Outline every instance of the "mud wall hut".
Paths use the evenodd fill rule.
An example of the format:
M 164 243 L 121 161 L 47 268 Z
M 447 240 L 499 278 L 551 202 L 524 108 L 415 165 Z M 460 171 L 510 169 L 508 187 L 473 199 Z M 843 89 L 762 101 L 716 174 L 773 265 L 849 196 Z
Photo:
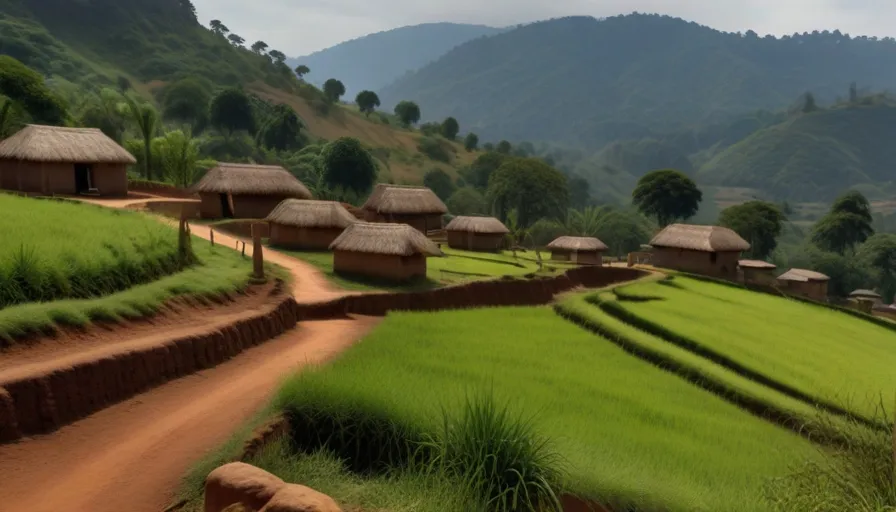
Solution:
M 609 248 L 600 240 L 593 237 L 585 237 L 561 236 L 546 246 L 551 252 L 551 260 L 568 261 L 582 265 L 602 265 L 602 254 Z
M 277 205 L 286 199 L 312 199 L 312 194 L 300 181 L 282 167 L 246 164 L 220 163 L 209 171 L 194 187 L 200 198 L 200 214 L 202 218 L 243 218 L 262 219 L 267 217 Z
M 873 306 L 879 306 L 883 304 L 883 297 L 872 290 L 864 289 L 857 289 L 849 294 L 849 299 L 859 301 L 864 301 L 869 302 Z
M 74 128 L 34 125 L 28 125 L 14 135 L 0 142 L 0 188 L 34 194 L 50 195 L 59 194 L 69 195 L 84 194 L 103 196 L 127 196 L 127 166 L 136 163 L 136 159 L 126 150 L 96 128 Z
M 274 245 L 292 249 L 319 250 L 327 250 L 332 242 L 350 225 L 359 221 L 338 202 L 292 199 L 286 199 L 275 208 L 267 218 L 270 228 L 270 242 Z
M 742 274 L 742 279 L 745 284 L 751 284 L 765 286 L 773 286 L 775 283 L 775 275 L 776 265 L 760 260 L 739 260 L 738 265 Z
M 430 231 L 442 229 L 442 217 L 448 210 L 444 203 L 429 188 L 383 184 L 378 184 L 368 199 L 362 207 L 368 222 L 408 224 L 424 234 Z
M 449 247 L 457 249 L 472 251 L 499 251 L 504 245 L 505 237 L 509 232 L 506 226 L 499 220 L 493 217 L 459 216 L 451 220 L 445 228 Z
M 652 253 L 651 260 L 654 266 L 688 272 L 735 281 L 737 277 L 738 262 L 742 251 L 750 250 L 750 245 L 733 231 L 727 228 L 716 226 L 673 224 L 666 227 L 651 240 Z
M 390 224 L 359 222 L 349 226 L 333 242 L 329 247 L 334 253 L 334 271 L 338 273 L 354 275 L 399 282 L 426 277 L 426 258 L 430 256 L 443 256 L 437 245 L 428 239 L 419 231 L 406 224 Z
M 804 297 L 819 301 L 826 301 L 828 293 L 828 283 L 830 279 L 827 275 L 814 271 L 803 269 L 794 268 L 777 277 L 777 281 L 779 286 L 785 293 Z

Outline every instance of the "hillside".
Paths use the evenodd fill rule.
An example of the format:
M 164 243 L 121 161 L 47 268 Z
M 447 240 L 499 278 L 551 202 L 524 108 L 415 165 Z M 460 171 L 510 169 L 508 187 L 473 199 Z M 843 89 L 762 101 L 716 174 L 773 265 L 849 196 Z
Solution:
M 406 73 L 417 69 L 435 60 L 459 44 L 478 38 L 499 33 L 505 30 L 481 25 L 446 23 L 428 23 L 418 25 L 402 27 L 357 38 L 314 53 L 286 61 L 292 69 L 299 64 L 307 65 L 311 71 L 305 78 L 315 85 L 322 85 L 328 78 L 336 78 L 343 82 L 346 88 L 346 97 L 353 98 L 360 91 L 366 89 L 378 91 Z
M 407 98 L 418 102 L 427 120 L 455 116 L 486 139 L 548 140 L 595 148 L 617 139 L 636 139 L 693 125 L 717 122 L 729 115 L 785 107 L 809 89 L 822 101 L 845 95 L 851 81 L 878 90 L 896 86 L 896 41 L 849 38 L 837 32 L 777 38 L 724 33 L 678 19 L 656 15 L 628 15 L 599 20 L 588 17 L 572 17 L 534 23 L 488 38 L 466 42 L 429 65 L 385 88 L 381 95 L 385 107 Z

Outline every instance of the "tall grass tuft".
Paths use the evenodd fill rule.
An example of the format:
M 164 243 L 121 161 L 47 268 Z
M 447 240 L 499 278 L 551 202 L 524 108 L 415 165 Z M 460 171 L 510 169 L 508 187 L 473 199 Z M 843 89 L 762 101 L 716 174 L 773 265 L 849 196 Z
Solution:
M 837 429 L 846 442 L 840 445 L 823 449 L 822 456 L 801 464 L 788 476 L 773 481 L 769 487 L 769 501 L 777 512 L 896 512 L 896 432 L 884 407 L 880 406 L 877 420 L 890 424 L 890 432 L 869 428 L 855 421 L 833 423 L 828 417 L 821 416 L 818 422 L 827 422 L 827 428 Z

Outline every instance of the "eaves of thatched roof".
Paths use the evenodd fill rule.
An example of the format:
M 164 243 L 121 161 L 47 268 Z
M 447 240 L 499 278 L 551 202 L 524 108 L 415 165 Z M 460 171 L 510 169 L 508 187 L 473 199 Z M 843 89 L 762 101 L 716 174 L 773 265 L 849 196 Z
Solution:
M 607 245 L 597 238 L 593 237 L 560 236 L 549 244 L 547 248 L 553 250 L 559 250 L 580 252 L 595 251 L 604 251 L 608 249 Z
M 106 163 L 111 164 L 135 164 L 136 158 L 97 128 L 75 128 L 35 125 L 28 125 L 10 137 L 0 142 L 0 159 L 5 159 L 36 162 L 92 164 Z
M 248 164 L 220 163 L 215 167 L 209 170 L 206 174 L 194 187 L 195 191 L 201 193 L 223 193 L 253 195 L 278 195 L 302 199 L 312 199 L 312 194 L 302 183 L 285 169 L 278 166 L 272 166 Z
M 805 282 L 818 281 L 829 281 L 830 277 L 824 274 L 815 271 L 803 269 L 794 268 L 777 277 L 777 279 L 783 281 Z
M 673 224 L 666 227 L 651 240 L 650 245 L 654 247 L 681 249 L 708 252 L 735 252 L 746 251 L 750 249 L 750 244 L 733 231 L 724 227 L 714 226 L 677 224 Z
M 446 231 L 453 232 L 463 232 L 481 234 L 505 234 L 510 233 L 508 229 L 499 219 L 491 217 L 463 216 L 459 216 L 452 219 L 445 228 Z
M 410 215 L 439 214 L 447 213 L 447 207 L 429 188 L 383 184 L 378 184 L 362 208 L 379 214 Z
M 266 220 L 275 224 L 300 228 L 318 228 L 343 229 L 355 223 L 359 220 L 346 210 L 340 203 L 332 201 L 303 200 L 299 199 L 286 199 L 279 204 L 268 216 Z
M 392 224 L 357 222 L 346 228 L 331 244 L 329 248 L 334 250 L 383 255 L 408 256 L 419 254 L 430 256 L 442 256 L 443 254 L 436 244 L 427 238 L 417 230 L 406 224 Z

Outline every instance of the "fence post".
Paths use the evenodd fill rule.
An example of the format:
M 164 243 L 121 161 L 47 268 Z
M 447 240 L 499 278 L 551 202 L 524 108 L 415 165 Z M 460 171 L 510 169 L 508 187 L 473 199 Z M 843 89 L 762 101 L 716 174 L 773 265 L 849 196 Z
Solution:
M 209 237 L 211 245 L 213 246 L 215 245 L 214 238 L 214 232 L 212 228 L 210 228 L 210 237 Z
M 253 223 L 251 226 L 252 239 L 253 245 L 253 278 L 258 281 L 263 282 L 265 281 L 263 250 L 261 236 L 261 223 Z

